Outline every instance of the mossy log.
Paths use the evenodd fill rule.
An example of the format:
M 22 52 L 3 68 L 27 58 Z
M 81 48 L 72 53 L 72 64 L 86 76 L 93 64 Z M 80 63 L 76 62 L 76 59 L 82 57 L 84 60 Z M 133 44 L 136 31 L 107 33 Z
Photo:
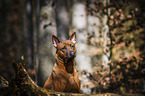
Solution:
M 91 94 L 93 95 L 85 94 L 73 93 L 57 92 L 45 89 L 46 88 L 42 88 L 35 84 L 33 80 L 31 79 L 23 65 L 25 64 L 23 64 L 23 60 L 21 57 L 21 61 L 19 63 L 14 60 L 13 59 L 12 65 L 13 63 L 13 67 L 15 71 L 15 75 L 16 74 L 14 79 L 10 80 L 9 82 L 2 77 L 0 77 L 0 96 L 121 96 L 116 94 L 111 93 L 99 94 Z M 129 95 L 127 96 L 131 96 L 133 95 Z M 139 94 L 138 96 L 140 96 Z

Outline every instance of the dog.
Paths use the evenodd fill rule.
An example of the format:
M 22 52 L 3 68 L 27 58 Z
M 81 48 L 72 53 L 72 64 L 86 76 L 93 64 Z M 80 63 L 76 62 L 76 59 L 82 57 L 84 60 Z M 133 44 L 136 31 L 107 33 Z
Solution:
M 76 32 L 75 32 L 70 36 L 69 40 L 61 41 L 55 36 L 53 34 L 52 39 L 53 44 L 56 49 L 55 59 L 56 61 L 52 70 L 52 72 L 50 76 L 46 81 L 43 87 L 44 88 L 49 89 L 55 91 L 67 92 L 78 93 L 80 92 L 80 82 L 77 72 L 75 68 L 75 63 L 74 59 L 76 56 L 76 49 L 75 45 L 76 41 Z

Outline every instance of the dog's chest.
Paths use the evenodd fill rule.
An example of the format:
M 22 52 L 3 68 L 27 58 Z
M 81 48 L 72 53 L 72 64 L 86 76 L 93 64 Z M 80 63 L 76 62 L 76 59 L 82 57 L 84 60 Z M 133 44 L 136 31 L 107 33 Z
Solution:
M 65 79 L 65 84 L 64 82 L 65 85 L 64 92 L 77 92 L 79 89 L 79 84 L 78 77 L 77 77 L 73 74 L 68 74 L 70 75 L 66 75 L 70 77 L 66 77 L 67 79 L 68 80 Z M 62 80 L 63 80 L 63 79 L 62 78 Z
M 68 73 L 64 70 L 58 70 L 60 71 L 57 70 L 56 74 L 59 79 L 60 85 L 62 88 L 64 92 L 78 92 L 79 88 L 79 83 L 80 83 L 76 72 L 74 71 L 72 74 Z

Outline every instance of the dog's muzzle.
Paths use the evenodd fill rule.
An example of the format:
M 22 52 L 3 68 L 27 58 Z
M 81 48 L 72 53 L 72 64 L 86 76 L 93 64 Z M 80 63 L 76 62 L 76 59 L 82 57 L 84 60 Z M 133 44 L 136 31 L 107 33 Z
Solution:
M 76 55 L 74 51 L 71 51 L 67 54 L 66 59 L 70 59 L 75 58 Z

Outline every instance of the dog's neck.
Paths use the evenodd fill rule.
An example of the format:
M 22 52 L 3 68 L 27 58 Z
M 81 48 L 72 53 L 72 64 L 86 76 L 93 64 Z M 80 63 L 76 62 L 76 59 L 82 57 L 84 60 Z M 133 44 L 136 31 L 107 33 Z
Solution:
M 70 60 L 65 60 L 61 58 L 56 54 L 55 59 L 56 59 L 56 63 L 58 66 L 58 67 L 63 69 L 67 71 L 67 72 L 72 74 L 74 71 L 74 58 Z

